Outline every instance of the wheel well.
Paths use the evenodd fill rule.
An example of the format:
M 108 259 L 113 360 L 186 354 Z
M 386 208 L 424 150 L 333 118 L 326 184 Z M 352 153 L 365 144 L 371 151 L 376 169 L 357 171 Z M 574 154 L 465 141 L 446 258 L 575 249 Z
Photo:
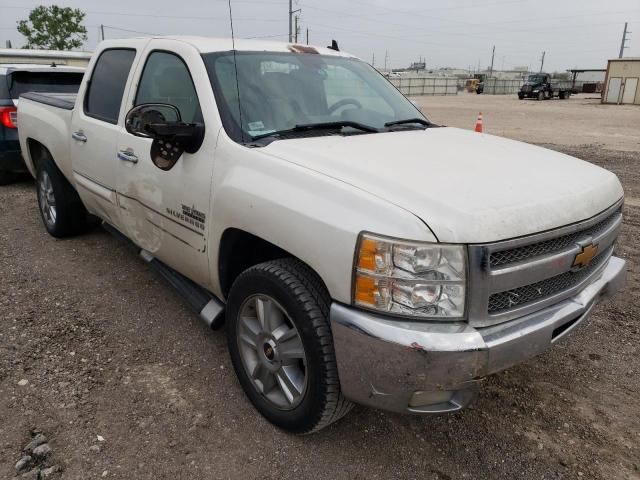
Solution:
M 47 157 L 51 157 L 51 155 L 47 148 L 40 142 L 31 138 L 27 138 L 27 143 L 29 154 L 35 171 L 37 172 L 39 163 L 43 158 Z
M 223 295 L 227 297 L 235 279 L 245 270 L 253 266 L 264 262 L 281 258 L 296 257 L 283 249 L 263 239 L 245 231 L 234 228 L 229 228 L 223 234 L 221 240 L 218 259 L 218 268 L 220 284 Z

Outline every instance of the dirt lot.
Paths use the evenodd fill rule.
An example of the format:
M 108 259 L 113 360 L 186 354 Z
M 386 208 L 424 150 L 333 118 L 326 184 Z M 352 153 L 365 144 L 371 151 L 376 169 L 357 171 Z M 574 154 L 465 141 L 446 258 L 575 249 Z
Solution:
M 534 143 L 549 143 L 572 146 L 591 144 L 614 150 L 640 152 L 640 107 L 633 105 L 604 105 L 600 103 L 600 97 L 595 94 L 581 94 L 573 96 L 568 100 L 539 101 L 533 100 L 519 100 L 513 95 L 480 95 L 463 93 L 456 96 L 446 97 L 424 97 L 415 99 L 430 119 L 440 124 L 472 129 L 479 112 L 483 112 L 484 132 Z
M 222 332 L 210 332 L 179 298 L 129 250 L 98 227 L 81 237 L 59 242 L 46 234 L 38 216 L 33 183 L 27 180 L 0 191 L 0 478 L 12 478 L 23 446 L 30 440 L 33 428 L 44 432 L 52 449 L 48 464 L 61 466 L 63 479 L 115 478 L 124 479 L 280 478 L 484 478 L 597 478 L 640 478 L 640 322 L 640 203 L 628 202 L 618 253 L 628 260 L 630 277 L 626 293 L 597 308 L 591 321 L 568 340 L 539 358 L 487 379 L 474 406 L 457 414 L 427 418 L 407 417 L 358 408 L 341 421 L 315 436 L 297 437 L 281 433 L 260 417 L 246 400 L 232 372 Z M 567 102 L 519 102 L 504 97 L 464 96 L 424 100 L 433 120 L 471 128 L 481 106 L 489 132 L 542 143 L 614 170 L 622 180 L 630 198 L 640 199 L 640 109 L 602 107 L 589 100 L 575 98 Z M 583 138 L 574 133 L 576 118 L 585 125 L 594 121 Z M 636 129 L 619 123 L 635 121 Z

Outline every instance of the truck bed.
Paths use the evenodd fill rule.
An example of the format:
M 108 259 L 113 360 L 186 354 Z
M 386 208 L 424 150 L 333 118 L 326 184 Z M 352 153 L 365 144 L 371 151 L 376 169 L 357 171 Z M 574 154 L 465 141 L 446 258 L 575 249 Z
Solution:
M 29 92 L 21 95 L 21 98 L 25 98 L 37 102 L 71 111 L 74 108 L 77 94 L 63 93 L 43 93 Z

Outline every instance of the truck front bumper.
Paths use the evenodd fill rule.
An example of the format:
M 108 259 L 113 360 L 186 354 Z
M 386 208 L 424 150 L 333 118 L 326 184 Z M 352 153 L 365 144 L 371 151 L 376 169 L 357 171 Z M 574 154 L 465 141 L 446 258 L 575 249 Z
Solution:
M 600 276 L 576 295 L 559 303 L 524 317 L 486 328 L 473 328 L 467 323 L 420 322 L 381 316 L 334 303 L 331 308 L 330 316 L 342 393 L 350 400 L 357 403 L 394 412 L 423 414 L 455 411 L 465 407 L 474 398 L 479 380 L 542 353 L 586 321 L 595 305 L 601 298 L 610 296 L 623 288 L 626 278 L 625 261 L 613 256 Z

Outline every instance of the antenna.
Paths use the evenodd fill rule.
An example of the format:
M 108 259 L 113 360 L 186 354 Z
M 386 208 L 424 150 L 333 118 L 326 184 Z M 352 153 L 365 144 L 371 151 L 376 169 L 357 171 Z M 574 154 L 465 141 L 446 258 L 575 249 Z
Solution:
M 238 100 L 239 117 L 240 125 L 240 130 L 242 143 L 244 143 L 244 132 L 243 127 L 242 116 L 238 75 L 236 55 L 235 40 L 233 25 L 232 14 L 231 0 L 228 0 L 229 11 L 230 19 L 230 25 L 232 41 L 232 45 L 234 65 L 236 84 Z

